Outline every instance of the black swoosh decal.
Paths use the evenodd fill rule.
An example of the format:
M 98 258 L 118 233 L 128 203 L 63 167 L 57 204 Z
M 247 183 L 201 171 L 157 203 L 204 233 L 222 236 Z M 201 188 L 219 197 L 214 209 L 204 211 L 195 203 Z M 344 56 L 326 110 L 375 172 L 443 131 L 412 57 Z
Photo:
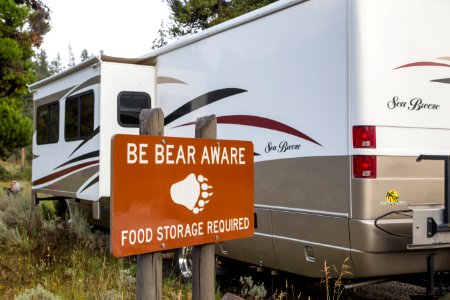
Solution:
M 63 166 L 76 162 L 86 159 L 90 158 L 99 157 L 99 150 L 97 150 L 77 157 L 66 162 L 60 165 L 53 169 L 55 170 Z
M 88 137 L 83 140 L 81 144 L 77 146 L 77 148 L 68 156 L 70 157 L 80 148 L 95 136 L 99 133 L 100 129 L 100 126 L 98 126 L 94 131 L 91 136 Z
M 206 93 L 186 103 L 165 117 L 164 124 L 167 125 L 184 116 L 185 115 L 198 109 L 223 99 L 227 97 L 242 93 L 248 91 L 243 89 L 235 88 L 227 88 L 225 89 L 221 89 Z
M 441 83 L 450 84 L 450 78 L 443 78 L 445 79 L 441 79 L 431 80 L 431 82 L 436 82 Z
M 84 189 L 79 192 L 81 193 L 93 185 L 99 181 L 99 176 L 97 176 L 97 177 L 93 179 L 90 183 L 83 188 Z

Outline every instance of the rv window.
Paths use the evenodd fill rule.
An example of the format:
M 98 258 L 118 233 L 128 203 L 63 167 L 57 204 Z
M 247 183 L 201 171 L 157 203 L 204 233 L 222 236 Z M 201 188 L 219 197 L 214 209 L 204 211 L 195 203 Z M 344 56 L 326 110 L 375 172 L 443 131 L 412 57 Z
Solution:
M 88 92 L 83 94 L 69 97 L 66 100 L 65 111 L 65 139 L 69 141 L 83 139 L 89 137 L 93 134 L 94 120 L 94 94 L 92 90 Z
M 58 142 L 59 136 L 59 102 L 56 102 L 41 106 L 37 108 L 36 124 L 37 138 L 37 145 L 45 144 L 54 143 Z
M 141 110 L 151 108 L 150 96 L 146 93 L 140 92 L 121 92 L 118 97 L 118 122 L 121 126 L 126 127 L 139 127 L 139 115 Z

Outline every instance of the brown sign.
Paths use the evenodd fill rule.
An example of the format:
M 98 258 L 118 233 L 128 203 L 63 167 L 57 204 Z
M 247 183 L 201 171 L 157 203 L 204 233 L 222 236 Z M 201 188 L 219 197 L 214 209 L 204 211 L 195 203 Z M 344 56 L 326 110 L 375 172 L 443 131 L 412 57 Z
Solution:
M 115 135 L 112 142 L 112 213 L 111 230 L 113 255 L 119 257 L 172 249 L 187 246 L 218 242 L 226 240 L 243 238 L 252 236 L 254 232 L 254 183 L 253 146 L 251 142 L 225 140 L 216 140 L 130 135 Z

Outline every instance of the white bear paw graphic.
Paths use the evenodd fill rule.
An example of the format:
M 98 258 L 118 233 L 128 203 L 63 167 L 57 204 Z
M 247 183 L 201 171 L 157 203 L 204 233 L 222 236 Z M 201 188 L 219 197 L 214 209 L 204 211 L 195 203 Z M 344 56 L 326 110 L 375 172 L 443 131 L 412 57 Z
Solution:
M 173 184 L 170 189 L 171 198 L 174 203 L 185 206 L 187 208 L 195 214 L 197 214 L 204 209 L 205 205 L 209 202 L 208 198 L 214 194 L 207 191 L 213 187 L 204 182 L 209 180 L 202 175 L 196 176 L 193 172 L 184 179 L 178 182 Z

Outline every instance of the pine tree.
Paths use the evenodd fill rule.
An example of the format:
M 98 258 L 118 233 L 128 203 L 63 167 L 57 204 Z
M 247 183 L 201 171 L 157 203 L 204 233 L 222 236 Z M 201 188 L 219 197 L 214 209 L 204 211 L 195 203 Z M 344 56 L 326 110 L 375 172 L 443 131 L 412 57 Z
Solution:
M 37 81 L 43 79 L 52 75 L 49 65 L 46 51 L 42 49 L 42 50 L 36 52 L 35 57 L 34 67 L 36 79 Z
M 168 38 L 167 29 L 165 29 L 163 20 L 162 22 L 161 20 L 161 24 L 159 29 L 157 33 L 157 37 L 153 40 L 151 49 L 155 49 L 160 48 L 168 44 L 167 39 Z
M 278 0 L 165 0 L 167 3 L 171 12 L 171 19 L 172 23 L 169 30 L 172 37 L 177 37 L 200 31 L 236 17 L 272 3 Z
M 81 62 L 82 62 L 86 60 L 92 56 L 93 55 L 89 55 L 87 50 L 85 49 L 83 49 L 80 57 L 81 58 Z
M 68 55 L 69 59 L 68 66 L 69 68 L 75 66 L 76 62 L 75 61 L 75 57 L 73 53 L 71 45 L 69 43 L 68 48 Z
M 56 58 L 50 62 L 50 71 L 52 75 L 60 73 L 64 68 L 63 68 L 62 64 L 62 60 L 59 52 L 58 51 Z

